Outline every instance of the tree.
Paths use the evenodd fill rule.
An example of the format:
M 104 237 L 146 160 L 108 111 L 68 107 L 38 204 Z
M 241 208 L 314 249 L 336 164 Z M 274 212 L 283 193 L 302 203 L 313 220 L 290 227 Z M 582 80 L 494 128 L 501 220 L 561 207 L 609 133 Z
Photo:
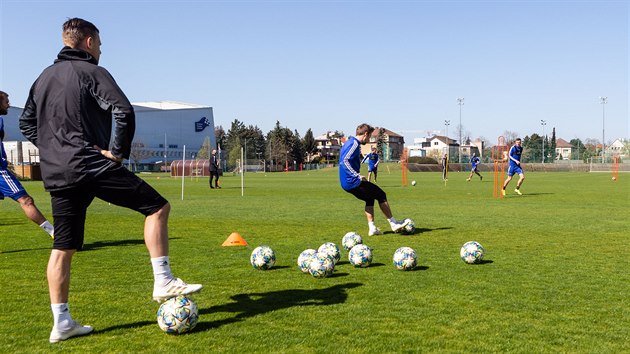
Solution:
M 580 139 L 576 138 L 569 141 L 572 146 L 571 154 L 570 159 L 575 160 L 579 160 L 584 157 L 584 152 L 586 148 Z
M 311 129 L 309 128 L 306 132 L 304 138 L 302 139 L 302 143 L 304 150 L 307 155 L 307 159 L 306 162 L 310 162 L 311 158 L 310 157 L 317 152 L 317 147 L 315 139 Z
M 284 166 L 285 162 L 290 159 L 293 160 L 291 153 L 293 134 L 291 130 L 287 128 L 281 127 L 280 123 L 278 120 L 275 126 L 267 135 L 267 141 L 269 145 L 268 152 L 268 156 L 276 168 L 279 166 Z
M 384 161 L 388 161 L 388 156 L 385 156 L 385 129 L 383 128 L 376 128 L 378 129 L 378 133 L 376 142 L 377 152 L 383 159 Z
M 238 168 L 238 162 L 240 161 L 241 157 L 241 149 L 240 140 L 236 140 L 229 151 L 229 153 L 227 161 L 228 161 L 228 165 L 233 166 L 237 166 Z
M 209 159 L 212 148 L 210 145 L 210 138 L 206 137 L 196 156 L 197 159 Z
M 511 131 L 507 131 L 506 129 L 503 134 L 505 144 L 510 146 L 514 144 L 514 142 L 518 137 L 518 133 Z
M 530 136 L 526 136 L 522 140 L 522 145 L 524 150 L 521 159 L 522 162 L 542 162 L 542 137 L 536 133 L 535 133 Z
M 549 156 L 549 162 L 553 163 L 556 159 L 556 132 L 555 127 L 553 127 L 551 140 L 549 142 L 549 153 L 546 152 L 546 155 Z M 548 149 L 544 150 L 547 151 L 547 150 Z
M 139 140 L 131 144 L 131 149 L 129 157 L 130 161 L 132 161 L 133 165 L 133 171 L 137 171 L 137 163 L 151 156 L 151 151 L 145 149 L 145 145 L 143 141 Z

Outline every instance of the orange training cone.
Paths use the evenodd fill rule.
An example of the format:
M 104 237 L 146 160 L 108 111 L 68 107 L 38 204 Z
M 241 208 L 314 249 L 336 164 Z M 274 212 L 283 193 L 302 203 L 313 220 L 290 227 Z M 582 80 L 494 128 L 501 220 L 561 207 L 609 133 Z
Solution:
M 247 243 L 244 238 L 242 238 L 240 234 L 236 232 L 234 232 L 230 234 L 230 235 L 224 242 L 221 246 L 245 246 L 248 244 Z

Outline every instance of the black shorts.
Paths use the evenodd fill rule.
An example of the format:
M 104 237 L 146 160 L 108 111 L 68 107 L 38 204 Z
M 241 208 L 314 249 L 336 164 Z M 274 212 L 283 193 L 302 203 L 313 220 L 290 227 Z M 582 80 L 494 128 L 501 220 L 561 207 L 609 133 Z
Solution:
M 122 166 L 105 172 L 90 181 L 75 187 L 57 191 L 50 191 L 55 231 L 53 249 L 81 249 L 84 241 L 84 229 L 87 209 L 95 197 L 115 205 L 131 209 L 147 216 L 156 212 L 168 203 L 154 188 Z
M 387 201 L 386 194 L 382 189 L 375 184 L 367 181 L 361 181 L 361 184 L 357 187 L 349 190 L 346 192 L 353 194 L 357 198 L 366 202 L 366 206 L 374 206 L 374 200 L 378 200 L 379 204 Z

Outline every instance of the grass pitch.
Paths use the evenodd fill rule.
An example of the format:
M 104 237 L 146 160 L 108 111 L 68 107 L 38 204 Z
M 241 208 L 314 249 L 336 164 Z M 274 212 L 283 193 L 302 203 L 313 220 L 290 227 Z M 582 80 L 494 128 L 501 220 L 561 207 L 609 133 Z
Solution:
M 204 283 L 204 291 L 192 297 L 200 308 L 200 320 L 193 332 L 176 337 L 162 333 L 155 320 L 158 304 L 151 301 L 152 281 L 151 265 L 142 240 L 143 216 L 96 200 L 90 208 L 86 228 L 85 250 L 74 256 L 69 309 L 76 320 L 95 327 L 95 334 L 51 345 L 47 342 L 52 323 L 45 272 L 51 242 L 44 232 L 25 218 L 17 204 L 4 199 L 0 219 L 0 276 L 3 281 L 0 321 L 0 351 L 5 352 L 208 352 L 358 353 L 411 352 L 630 352 L 630 262 L 627 254 L 630 243 L 630 175 L 612 183 L 609 173 L 527 173 L 522 196 L 514 195 L 514 180 L 505 199 L 492 198 L 492 175 L 466 182 L 467 173 L 451 173 L 445 186 L 438 173 L 411 173 L 408 181 L 417 180 L 417 186 L 402 187 L 398 166 L 381 166 L 378 183 L 386 192 L 396 218 L 413 218 L 418 232 L 410 237 L 390 233 L 368 238 L 362 202 L 339 188 L 336 169 L 305 172 L 245 175 L 245 196 L 241 196 L 241 177 L 223 176 L 221 190 L 209 190 L 206 178 L 185 178 L 185 195 L 181 201 L 181 179 L 145 174 L 147 181 L 171 201 L 173 207 L 170 222 L 172 272 L 187 281 Z M 348 231 L 357 231 L 373 250 L 374 260 L 369 269 L 352 268 L 344 250 L 332 278 L 316 279 L 300 272 L 295 263 L 300 252 L 331 240 L 341 246 L 341 237 Z M 277 256 L 276 266 L 270 271 L 255 271 L 249 264 L 249 254 L 258 245 L 272 246 Z M 419 255 L 419 267 L 413 272 L 395 271 L 391 258 L 397 248 L 403 246 L 413 247 Z M 485 264 L 467 265 L 459 259 L 459 247 L 471 239 L 480 242 L 486 249 Z M 25 186 L 46 216 L 51 216 L 49 199 L 40 182 L 26 182 Z M 233 232 L 239 232 L 250 244 L 245 247 L 221 247 L 222 242 Z M 386 219 L 377 211 L 376 225 L 388 231 Z

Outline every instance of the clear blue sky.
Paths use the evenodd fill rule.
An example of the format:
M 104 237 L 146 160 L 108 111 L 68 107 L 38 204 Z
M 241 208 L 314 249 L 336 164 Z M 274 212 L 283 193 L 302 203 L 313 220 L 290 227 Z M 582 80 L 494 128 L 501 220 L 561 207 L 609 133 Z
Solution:
M 542 132 L 541 119 L 546 120 L 546 134 L 555 126 L 558 137 L 601 140 L 603 115 L 599 96 L 609 97 L 605 109 L 605 140 L 629 136 L 628 97 L 628 1 L 202 1 L 52 1 L 0 0 L 0 89 L 9 93 L 12 105 L 23 107 L 31 84 L 44 67 L 50 65 L 61 47 L 60 26 L 69 17 L 82 17 L 98 25 L 103 43 L 101 65 L 109 70 L 132 102 L 170 100 L 213 106 L 216 124 L 228 129 L 234 119 L 260 127 L 266 134 L 279 119 L 281 125 L 303 134 L 311 127 L 315 136 L 334 129 L 353 136 L 355 126 L 363 121 L 404 134 L 407 143 L 430 132 L 445 134 L 445 120 L 450 120 L 449 136 L 458 139 L 459 109 L 456 97 L 465 97 L 461 118 L 464 132 L 469 132 L 473 138 L 483 136 L 492 143 L 507 130 L 524 136 Z

